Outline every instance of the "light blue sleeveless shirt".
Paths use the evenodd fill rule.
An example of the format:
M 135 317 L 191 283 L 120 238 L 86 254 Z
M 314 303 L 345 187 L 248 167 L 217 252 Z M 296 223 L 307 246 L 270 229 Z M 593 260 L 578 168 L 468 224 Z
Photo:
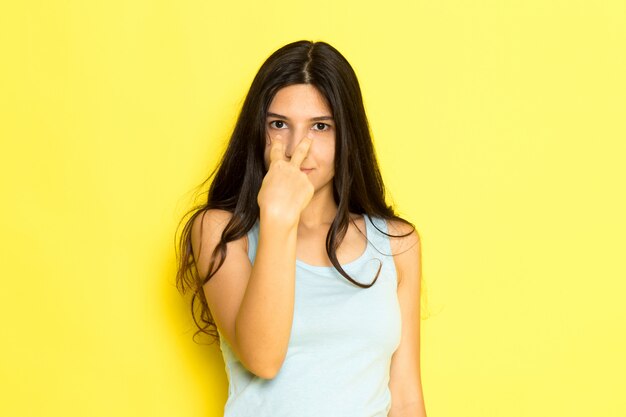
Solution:
M 341 266 L 356 282 L 371 284 L 381 261 L 382 265 L 380 276 L 371 288 L 360 288 L 344 278 L 334 267 L 313 266 L 296 259 L 294 316 L 286 358 L 277 375 L 272 379 L 263 379 L 248 371 L 237 358 L 223 336 L 219 338 L 229 383 L 228 396 L 223 417 L 387 417 L 391 404 L 391 394 L 388 386 L 391 357 L 399 345 L 401 336 L 401 316 L 397 293 L 397 275 L 388 237 L 382 234 L 370 223 L 370 219 L 382 230 L 387 232 L 387 224 L 384 219 L 365 215 L 366 232 L 368 243 L 365 251 L 358 259 Z M 248 234 L 248 255 L 253 264 L 255 259 L 260 224 L 258 220 Z

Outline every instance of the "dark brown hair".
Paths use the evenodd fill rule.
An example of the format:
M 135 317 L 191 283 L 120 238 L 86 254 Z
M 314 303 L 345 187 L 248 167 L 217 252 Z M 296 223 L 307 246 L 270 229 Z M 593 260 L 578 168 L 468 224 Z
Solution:
M 266 114 L 273 97 L 281 88 L 295 84 L 310 84 L 316 87 L 329 103 L 336 125 L 336 137 L 333 186 L 333 197 L 339 209 L 326 237 L 326 252 L 333 265 L 346 279 L 363 288 L 369 288 L 378 278 L 380 266 L 371 284 L 367 285 L 353 280 L 342 268 L 335 254 L 348 229 L 349 213 L 365 214 L 401 221 L 414 229 L 414 225 L 396 215 L 393 208 L 385 203 L 385 189 L 376 158 L 359 84 L 355 72 L 345 58 L 332 46 L 324 42 L 297 41 L 284 46 L 273 53 L 260 68 L 253 81 L 244 102 L 228 144 L 220 162 L 203 184 L 212 179 L 206 202 L 186 213 L 181 222 L 191 214 L 185 224 L 177 249 L 178 266 L 175 284 L 181 293 L 192 292 L 191 309 L 193 319 L 199 330 L 194 335 L 203 333 L 220 339 L 203 291 L 203 286 L 217 271 L 226 259 L 226 243 L 244 237 L 259 217 L 257 197 L 266 171 L 263 158 L 266 138 Z M 222 209 L 233 214 L 224 229 L 219 243 L 211 255 L 207 276 L 199 276 L 191 242 L 191 230 L 195 219 L 210 209 Z

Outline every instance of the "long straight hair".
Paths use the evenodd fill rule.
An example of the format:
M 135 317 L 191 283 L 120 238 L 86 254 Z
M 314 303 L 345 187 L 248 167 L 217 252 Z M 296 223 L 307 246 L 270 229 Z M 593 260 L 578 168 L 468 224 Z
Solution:
M 203 286 L 219 269 L 225 260 L 227 243 L 244 237 L 259 217 L 257 198 L 266 170 L 264 163 L 264 151 L 266 143 L 266 117 L 270 103 L 279 89 L 296 84 L 310 84 L 317 88 L 329 103 L 336 126 L 336 136 L 333 187 L 333 197 L 338 208 L 326 238 L 325 247 L 331 263 L 343 277 L 359 287 L 370 288 L 378 278 L 381 266 L 370 285 L 357 282 L 344 271 L 337 258 L 336 252 L 347 232 L 351 213 L 364 214 L 403 222 L 415 229 L 413 224 L 397 216 L 393 208 L 385 203 L 385 189 L 376 158 L 359 84 L 355 72 L 349 63 L 334 47 L 324 42 L 312 42 L 303 40 L 286 45 L 277 50 L 263 63 L 253 81 L 243 104 L 227 147 L 218 165 L 204 182 L 208 182 L 213 176 L 206 202 L 190 210 L 181 220 L 191 214 L 184 227 L 177 249 L 178 266 L 175 284 L 181 293 L 192 292 L 191 309 L 193 319 L 198 328 L 194 336 L 204 333 L 220 339 L 203 291 Z M 226 210 L 232 214 L 211 257 L 206 276 L 199 276 L 191 242 L 191 230 L 195 219 L 211 209 Z M 409 234 L 396 236 L 386 233 L 390 237 L 403 237 Z

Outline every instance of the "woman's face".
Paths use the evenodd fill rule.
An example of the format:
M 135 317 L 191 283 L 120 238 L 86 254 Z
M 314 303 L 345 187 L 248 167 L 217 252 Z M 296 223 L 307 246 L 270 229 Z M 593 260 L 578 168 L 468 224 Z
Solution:
M 307 156 L 300 165 L 302 170 L 311 169 L 307 174 L 314 187 L 316 192 L 325 187 L 329 187 L 332 194 L 332 179 L 334 175 L 334 164 L 336 127 L 330 107 L 321 93 L 313 86 L 309 84 L 296 84 L 279 89 L 269 106 L 266 121 L 266 144 L 264 156 L 266 170 L 269 166 L 270 139 L 282 141 L 285 146 L 285 159 L 289 160 L 299 142 L 307 136 L 313 139 Z

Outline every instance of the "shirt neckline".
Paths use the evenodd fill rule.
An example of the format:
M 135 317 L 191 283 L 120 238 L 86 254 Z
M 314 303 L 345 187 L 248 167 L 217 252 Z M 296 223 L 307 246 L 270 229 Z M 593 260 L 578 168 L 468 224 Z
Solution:
M 358 265 L 362 263 L 366 259 L 370 249 L 370 240 L 373 234 L 371 229 L 371 225 L 369 225 L 369 216 L 365 213 L 363 213 L 364 221 L 365 225 L 366 241 L 366 245 L 365 249 L 361 254 L 361 255 L 352 261 L 340 266 L 344 269 L 348 269 Z M 302 267 L 302 268 L 316 272 L 328 273 L 335 269 L 334 265 L 329 266 L 325 266 L 313 265 L 306 263 L 297 258 L 296 259 L 296 266 Z

